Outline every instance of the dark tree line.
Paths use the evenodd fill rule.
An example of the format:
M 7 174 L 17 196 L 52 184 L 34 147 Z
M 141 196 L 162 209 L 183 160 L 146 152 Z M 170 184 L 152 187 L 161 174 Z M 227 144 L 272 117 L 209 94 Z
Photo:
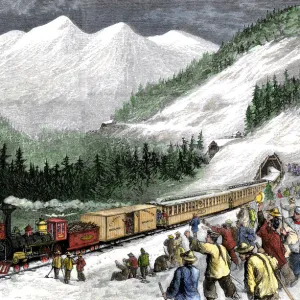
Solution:
M 11 195 L 32 200 L 46 201 L 56 198 L 62 200 L 78 199 L 83 200 L 100 200 L 104 201 L 115 196 L 114 192 L 118 189 L 131 189 L 137 193 L 142 194 L 150 185 L 154 185 L 166 180 L 179 180 L 186 176 L 195 176 L 196 170 L 204 163 L 202 132 L 196 141 L 193 136 L 189 142 L 183 138 L 181 144 L 174 145 L 170 143 L 165 153 L 153 150 L 146 142 L 140 147 L 131 148 L 129 144 L 114 144 L 102 149 L 100 153 L 96 154 L 93 160 L 83 160 L 80 156 L 75 163 L 70 162 L 70 158 L 66 155 L 61 162 L 49 167 L 47 160 L 42 168 L 31 163 L 27 164 L 20 147 L 13 156 L 9 154 L 5 143 L 0 150 L 0 186 L 1 200 Z
M 287 70 L 284 74 L 284 79 L 282 83 L 279 83 L 275 75 L 272 80 L 267 80 L 267 83 L 260 87 L 257 85 L 255 86 L 253 94 L 253 98 L 251 104 L 247 107 L 245 119 L 245 123 L 246 131 L 250 131 L 255 128 L 259 126 L 264 122 L 269 120 L 274 117 L 278 115 L 287 108 L 300 105 L 300 78 L 289 77 Z
M 161 78 L 158 83 L 152 84 L 148 83 L 145 87 L 140 86 L 137 92 L 133 94 L 128 102 L 124 103 L 122 108 L 116 111 L 114 116 L 115 120 L 123 122 L 142 120 L 149 118 L 171 103 L 175 99 L 195 87 L 200 85 L 211 76 L 220 72 L 230 66 L 244 53 L 256 46 L 261 45 L 273 40 L 278 40 L 295 35 L 298 35 L 300 27 L 300 8 L 296 6 L 292 6 L 279 10 L 275 10 L 268 12 L 265 18 L 258 19 L 256 23 L 244 27 L 243 31 L 238 31 L 229 42 L 223 43 L 217 52 L 211 54 L 205 53 L 201 59 L 195 60 L 184 70 L 182 70 L 171 78 L 166 80 Z

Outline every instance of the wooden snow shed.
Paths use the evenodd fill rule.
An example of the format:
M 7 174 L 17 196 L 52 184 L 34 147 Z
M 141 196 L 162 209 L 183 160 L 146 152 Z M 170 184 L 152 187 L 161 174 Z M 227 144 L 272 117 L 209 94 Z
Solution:
M 104 210 L 96 212 L 90 212 L 85 214 L 81 216 L 81 221 L 86 222 L 91 222 L 96 224 L 100 227 L 99 232 L 99 241 L 108 241 L 120 238 L 137 234 L 143 232 L 152 230 L 156 228 L 156 206 L 152 205 L 144 204 L 139 205 L 122 207 Z

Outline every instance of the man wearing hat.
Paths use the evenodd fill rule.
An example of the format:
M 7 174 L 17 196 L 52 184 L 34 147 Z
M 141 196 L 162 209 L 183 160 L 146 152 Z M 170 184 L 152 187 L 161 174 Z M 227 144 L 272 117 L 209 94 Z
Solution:
M 256 234 L 261 238 L 262 242 L 262 247 L 265 253 L 273 257 L 275 257 L 278 263 L 278 276 L 281 273 L 285 283 L 288 286 L 292 286 L 296 283 L 296 279 L 289 265 L 285 256 L 286 250 L 282 241 L 282 237 L 279 232 L 279 228 L 281 223 L 280 214 L 278 208 L 274 208 L 271 210 L 269 212 L 272 218 L 265 219 L 262 210 L 263 203 L 258 206 L 258 218 L 259 222 Z
M 239 254 L 240 258 L 245 264 L 244 268 L 245 272 L 244 278 L 245 286 L 248 296 L 248 300 L 275 300 L 279 299 L 278 290 L 278 283 L 274 271 L 277 267 L 277 260 L 273 257 L 268 256 L 261 253 L 253 253 L 254 246 L 245 243 L 241 243 L 236 249 Z
M 143 279 L 146 280 L 146 276 L 148 275 L 148 268 L 150 264 L 149 263 L 149 254 L 142 248 L 140 249 L 141 253 L 141 254 L 138 259 L 138 265 L 140 268 L 141 274 Z
M 167 249 L 169 258 L 170 260 L 170 262 L 174 267 L 175 263 L 175 256 L 174 258 L 175 252 L 175 245 L 174 236 L 170 234 L 169 236 L 168 234 L 168 239 L 167 239 L 164 241 L 164 245 Z
M 288 211 L 289 215 L 289 217 L 293 217 L 294 212 L 295 208 L 296 204 L 295 206 L 295 202 L 294 198 L 290 197 L 288 201 L 290 203 L 287 205 L 283 205 L 280 201 L 280 205 L 282 209 Z
M 129 253 L 128 255 L 129 259 L 128 260 L 130 271 L 129 277 L 132 278 L 136 278 L 137 274 L 138 265 L 138 261 L 136 257 L 135 257 L 133 253 Z
M 85 265 L 86 265 L 86 263 L 82 256 L 82 253 L 80 253 L 76 256 L 78 256 L 78 259 L 73 263 L 76 264 L 76 268 L 78 277 L 78 281 L 85 281 L 86 279 L 84 273 L 83 273 Z
M 296 233 L 297 237 L 297 241 L 292 242 L 291 237 L 293 233 L 292 231 L 288 232 L 286 228 L 281 229 L 281 233 L 285 236 L 287 240 L 287 244 L 288 244 L 291 251 L 290 257 L 289 258 L 289 262 L 292 269 L 294 273 L 297 278 L 300 276 L 300 241 L 299 243 L 300 237 L 300 206 L 296 206 L 294 210 L 294 212 L 293 216 L 285 219 L 285 223 Z M 289 241 L 290 238 L 290 243 Z
M 185 251 L 183 247 L 181 234 L 178 230 L 175 234 L 174 247 L 174 258 L 176 262 L 179 266 L 182 266 L 182 261 L 181 254 L 185 252 Z
M 197 252 L 207 255 L 207 267 L 205 273 L 205 277 L 203 285 L 204 294 L 207 300 L 217 299 L 218 297 L 216 290 L 216 282 L 219 282 L 219 284 L 223 290 L 226 297 L 233 299 L 239 299 L 239 296 L 236 291 L 236 288 L 230 277 L 230 258 L 227 251 L 225 247 L 221 245 L 218 245 L 217 241 L 219 234 L 208 229 L 206 238 L 206 242 L 202 242 L 190 236 L 190 232 L 188 231 L 185 232 L 185 236 L 189 239 L 190 245 L 190 249 Z
M 62 269 L 63 261 L 61 256 L 61 252 L 60 251 L 56 251 L 54 254 L 54 257 L 52 261 L 52 266 L 54 270 L 54 279 L 58 279 L 59 277 L 59 270 Z
M 167 290 L 163 295 L 165 299 L 172 299 L 179 300 L 183 299 L 196 300 L 200 300 L 200 295 L 198 291 L 198 284 L 200 276 L 200 270 L 193 265 L 197 260 L 193 252 L 189 250 L 181 255 L 183 262 L 183 266 L 177 268 L 174 274 L 173 279 L 170 284 Z
M 63 264 L 64 269 L 65 273 L 64 275 L 65 275 L 64 281 L 67 285 L 69 283 L 72 269 L 73 269 L 73 265 L 74 263 L 72 257 L 71 259 L 71 254 L 70 252 L 66 252 L 66 256 L 68 256 L 64 259 Z

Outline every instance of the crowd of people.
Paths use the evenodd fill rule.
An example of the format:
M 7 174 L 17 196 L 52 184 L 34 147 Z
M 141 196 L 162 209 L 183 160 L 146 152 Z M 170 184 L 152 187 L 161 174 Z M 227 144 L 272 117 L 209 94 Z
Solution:
M 295 176 L 300 176 L 300 164 L 294 163 L 288 163 L 287 166 L 287 170 L 288 172 L 293 174 Z
M 86 279 L 85 275 L 84 274 L 84 268 L 86 264 L 86 263 L 83 257 L 82 253 L 78 253 L 77 258 L 77 260 L 75 260 L 71 257 L 71 253 L 70 252 L 66 252 L 66 258 L 63 259 L 60 251 L 56 251 L 53 258 L 52 263 L 52 267 L 50 272 L 51 272 L 53 268 L 54 274 L 54 279 L 59 279 L 59 272 L 61 271 L 63 275 L 64 279 L 64 283 L 68 284 L 70 280 L 72 270 L 75 264 L 76 266 L 78 281 L 85 281 Z
M 164 295 L 166 299 L 185 299 L 200 300 L 200 294 L 198 290 L 199 271 L 195 266 L 190 267 L 197 260 L 194 253 L 195 251 L 207 256 L 207 264 L 203 284 L 203 292 L 206 299 L 211 300 L 219 298 L 216 292 L 216 283 L 217 281 L 228 299 L 240 299 L 231 273 L 235 270 L 230 266 L 233 262 L 239 269 L 244 268 L 244 288 L 247 293 L 249 300 L 280 300 L 278 291 L 283 288 L 291 300 L 292 296 L 288 289 L 296 284 L 300 276 L 300 206 L 296 205 L 295 199 L 298 195 L 298 183 L 285 188 L 281 198 L 281 190 L 277 194 L 277 200 L 281 202 L 279 206 L 268 207 L 263 202 L 251 204 L 242 207 L 237 215 L 236 227 L 229 219 L 222 225 L 212 225 L 204 220 L 207 230 L 205 241 L 200 241 L 192 229 L 193 235 L 188 229 L 184 234 L 189 242 L 190 250 L 182 254 L 183 266 L 176 270 L 172 282 Z M 282 209 L 288 210 L 289 215 L 286 219 L 282 213 Z M 288 205 L 283 205 L 283 199 L 288 200 Z M 223 242 L 218 243 L 220 235 Z M 178 281 L 178 278 L 183 278 L 183 281 Z

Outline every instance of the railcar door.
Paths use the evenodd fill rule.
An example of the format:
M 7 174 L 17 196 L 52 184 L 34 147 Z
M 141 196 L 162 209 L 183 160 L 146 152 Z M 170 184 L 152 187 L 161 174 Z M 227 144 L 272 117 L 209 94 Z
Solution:
M 127 213 L 125 217 L 125 233 L 126 235 L 130 235 L 134 234 L 134 212 L 130 212 L 132 213 Z

